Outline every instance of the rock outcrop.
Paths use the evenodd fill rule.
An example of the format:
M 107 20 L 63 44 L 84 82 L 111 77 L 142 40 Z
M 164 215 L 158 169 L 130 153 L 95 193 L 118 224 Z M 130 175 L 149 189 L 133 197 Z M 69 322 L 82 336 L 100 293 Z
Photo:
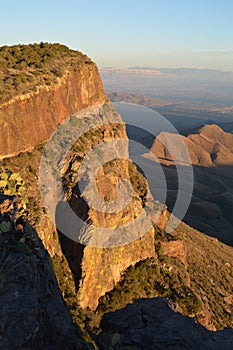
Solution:
M 64 174 L 67 178 L 67 186 L 72 190 L 68 193 L 70 204 L 79 216 L 88 218 L 96 227 L 108 227 L 115 228 L 134 220 L 144 208 L 144 203 L 148 190 L 141 175 L 130 161 L 121 160 L 107 166 L 98 172 L 98 189 L 102 197 L 106 200 L 114 200 L 116 196 L 116 186 L 119 179 L 129 180 L 134 177 L 134 186 L 135 194 L 130 204 L 115 214 L 102 215 L 102 213 L 87 207 L 77 191 L 78 186 L 76 177 L 79 167 L 80 161 L 94 145 L 111 140 L 124 140 L 124 154 L 128 153 L 126 132 L 120 116 L 119 117 L 113 108 L 110 113 L 115 114 L 114 118 L 105 120 L 105 113 L 100 109 L 106 99 L 99 74 L 96 65 L 80 53 L 76 60 L 74 52 L 70 52 L 72 59 L 67 58 L 69 64 L 65 67 L 61 76 L 55 77 L 56 81 L 49 85 L 45 83 L 39 84 L 36 89 L 15 97 L 3 102 L 0 107 L 0 157 L 12 156 L 26 150 L 30 150 L 40 143 L 48 140 L 53 132 L 62 121 L 71 115 L 85 108 L 97 105 L 97 112 L 87 126 L 90 130 L 93 121 L 97 124 L 107 123 L 96 131 L 83 134 L 75 150 L 67 155 L 67 169 L 63 170 Z M 98 304 L 98 298 L 113 287 L 121 279 L 121 272 L 131 265 L 141 260 L 154 255 L 154 234 L 153 229 L 145 235 L 132 243 L 128 243 L 118 248 L 104 249 L 96 247 L 79 245 L 61 238 L 61 242 L 67 242 L 61 247 L 66 255 L 73 273 L 78 279 L 80 303 L 82 307 L 96 308 Z M 43 239 L 45 244 L 53 255 L 56 242 L 41 232 L 41 227 L 46 227 L 42 216 L 39 220 L 38 231 Z M 37 56 L 44 58 L 44 44 L 35 46 Z M 13 68 L 8 69 L 10 74 L 12 70 L 16 74 L 29 73 Z M 40 75 L 44 74 L 47 80 L 47 72 L 43 70 Z M 33 66 L 32 74 L 38 70 Z M 15 48 L 20 54 L 22 48 Z M 73 128 L 77 127 L 73 118 Z M 53 51 L 53 46 L 48 48 Z M 54 70 L 50 66 L 50 72 Z
M 33 349 L 38 350 L 45 349 L 49 350 L 68 349 L 88 349 L 92 348 L 83 340 L 78 329 L 74 324 L 70 313 L 63 300 L 54 272 L 49 255 L 45 249 L 35 230 L 22 220 L 14 220 L 14 209 L 17 204 L 18 200 L 2 196 L 0 199 L 0 311 L 0 350 L 28 350 Z
M 165 146 L 166 144 L 171 146 L 174 150 L 177 144 L 179 144 L 179 139 L 183 141 L 189 152 L 192 164 L 205 167 L 224 166 L 230 166 L 233 162 L 233 135 L 223 131 L 218 125 L 212 124 L 214 125 L 206 125 L 199 129 L 196 133 L 192 133 L 186 137 L 178 134 L 161 133 L 157 139 L 155 140 L 151 150 L 154 155 L 160 159 L 163 164 L 170 165 L 174 160 L 168 151 Z M 182 153 L 179 160 L 179 149 L 177 152 L 178 156 L 176 160 L 178 163 L 180 160 L 182 165 Z
M 101 106 L 84 111 L 85 115 L 81 116 L 82 112 L 73 117 L 83 120 L 91 126 L 94 120 L 97 126 L 96 130 L 90 127 L 89 131 L 82 135 L 78 141 L 68 153 L 63 168 L 64 186 L 66 190 L 69 203 L 75 213 L 86 222 L 92 223 L 92 228 L 109 228 L 116 240 L 111 242 L 110 246 L 104 246 L 105 242 L 98 243 L 90 241 L 95 235 L 89 236 L 89 230 L 83 231 L 85 245 L 72 241 L 67 237 L 65 228 L 60 234 L 60 238 L 62 249 L 68 260 L 72 271 L 77 278 L 77 283 L 79 290 L 79 298 L 81 307 L 95 309 L 98 304 L 98 299 L 113 287 L 121 278 L 121 274 L 127 267 L 147 258 L 155 255 L 154 242 L 154 230 L 153 225 L 143 235 L 143 224 L 139 223 L 140 233 L 136 229 L 136 225 L 129 229 L 128 238 L 120 244 L 121 237 L 125 237 L 123 232 L 116 233 L 118 228 L 134 221 L 144 209 L 148 194 L 148 186 L 144 178 L 130 160 L 121 158 L 128 156 L 127 139 L 125 125 L 113 107 L 109 103 Z M 101 161 L 105 159 L 100 157 L 100 167 L 96 179 L 99 195 L 107 201 L 114 201 L 117 195 L 116 188 L 117 182 L 124 179 L 130 181 L 134 191 L 131 201 L 128 205 L 124 205 L 124 199 L 120 198 L 123 209 L 110 213 L 102 212 L 88 206 L 80 192 L 78 179 L 81 162 L 85 155 L 96 145 L 110 141 L 124 141 L 119 147 L 111 148 L 112 154 L 112 160 L 101 165 Z M 57 216 L 58 220 L 63 216 L 62 208 L 57 210 Z M 50 197 L 49 190 L 46 195 Z M 80 242 L 80 237 L 75 239 Z M 88 186 L 85 195 L 89 191 Z M 105 236 L 100 236 L 101 240 Z M 82 226 L 79 231 L 82 232 Z
M 232 199 L 233 191 L 232 181 L 233 167 L 233 135 L 223 131 L 218 125 L 206 125 L 187 136 L 162 132 L 154 141 L 151 151 L 161 165 L 167 180 L 167 194 L 166 203 L 171 212 L 177 197 L 178 189 L 177 170 L 176 166 L 185 173 L 187 166 L 182 160 L 182 150 L 177 149 L 177 158 L 176 163 L 165 145 L 169 145 L 171 150 L 176 151 L 176 145 L 182 141 L 189 153 L 194 175 L 194 186 L 191 203 L 183 220 L 189 225 L 211 236 L 216 237 L 226 244 L 233 245 L 233 238 L 232 233 L 233 225 L 232 214 L 233 203 Z M 145 161 L 151 166 L 151 162 L 155 163 L 153 158 L 147 153 Z M 152 193 L 156 193 L 156 178 L 154 178 L 154 188 L 153 190 L 153 182 L 151 188 Z

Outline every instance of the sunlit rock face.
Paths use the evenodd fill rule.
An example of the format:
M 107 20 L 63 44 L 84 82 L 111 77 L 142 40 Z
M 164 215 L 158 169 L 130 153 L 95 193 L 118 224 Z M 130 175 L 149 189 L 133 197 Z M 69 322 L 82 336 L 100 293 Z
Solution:
M 11 100 L 0 105 L 0 157 L 3 157 L 17 154 L 22 151 L 29 150 L 40 143 L 48 140 L 58 125 L 60 123 L 72 114 L 88 106 L 94 105 L 103 102 L 106 98 L 103 89 L 102 83 L 95 63 L 90 64 L 82 63 L 80 67 L 80 61 L 78 69 L 69 70 L 59 79 L 57 83 L 49 86 L 38 86 L 37 91 L 29 93 L 25 95 L 17 96 Z
M 78 296 L 82 307 L 96 308 L 100 297 L 113 288 L 116 283 L 121 279 L 122 272 L 128 267 L 142 260 L 155 255 L 154 242 L 154 229 L 152 223 L 148 219 L 147 209 L 153 205 L 146 180 L 129 158 L 128 151 L 128 141 L 124 124 L 121 117 L 109 102 L 95 107 L 92 107 L 78 113 L 72 117 L 72 124 L 79 123 L 79 128 L 85 130 L 66 155 L 62 170 L 63 178 L 63 184 L 69 204 L 73 211 L 83 222 L 77 230 L 74 224 L 70 225 L 72 219 L 62 223 L 64 213 L 62 205 L 55 208 L 58 230 L 61 226 L 60 239 L 62 249 L 68 260 L 72 271 L 77 279 Z M 83 169 L 83 165 L 87 159 L 88 154 L 89 158 L 87 168 L 92 169 L 96 168 L 96 178 L 92 180 L 88 170 Z M 83 196 L 90 198 L 96 205 L 92 205 L 83 200 Z M 129 182 L 131 184 L 130 199 L 126 194 Z M 97 195 L 93 197 L 94 185 L 91 181 L 95 182 Z M 120 181 L 123 187 L 117 187 Z M 84 177 L 84 184 L 79 186 Z M 92 158 L 91 152 L 96 152 Z M 46 196 L 51 197 L 48 191 Z M 86 126 L 81 126 L 82 121 Z M 83 192 L 79 189 L 83 187 Z M 99 202 L 95 200 L 99 197 Z

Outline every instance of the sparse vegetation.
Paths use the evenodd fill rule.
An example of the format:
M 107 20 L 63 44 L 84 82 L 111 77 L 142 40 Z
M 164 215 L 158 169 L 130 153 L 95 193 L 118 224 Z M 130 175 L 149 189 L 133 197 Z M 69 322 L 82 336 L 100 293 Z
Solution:
M 33 152 L 24 152 L 14 157 L 8 158 L 1 160 L 1 165 L 0 169 L 1 173 L 7 173 L 9 178 L 13 172 L 13 174 L 18 174 L 18 182 L 15 182 L 15 193 L 13 189 L 10 194 L 16 195 L 20 195 L 22 198 L 22 203 L 25 211 L 25 205 L 27 210 L 26 216 L 28 220 L 32 226 L 37 227 L 35 226 L 39 221 L 42 214 L 43 216 L 43 210 L 42 205 L 40 199 L 40 193 L 38 183 L 37 181 L 39 172 L 39 168 L 40 160 L 43 148 L 43 145 L 38 145 Z M 20 181 L 24 181 L 20 184 L 24 187 L 22 193 L 16 192 Z M 1 189 L 0 192 L 4 193 L 4 188 Z M 22 168 L 22 164 L 24 165 Z
M 65 260 L 57 257 L 52 260 L 63 296 L 71 311 L 74 320 L 78 325 L 86 339 L 90 341 L 91 332 L 99 332 L 99 323 L 103 314 L 123 307 L 137 299 L 143 297 L 164 296 L 179 306 L 186 315 L 199 317 L 203 309 L 208 308 L 212 313 L 212 322 L 217 329 L 231 325 L 231 314 L 227 311 L 231 306 L 227 305 L 220 293 L 218 285 L 225 296 L 231 293 L 230 289 L 232 284 L 232 267 L 222 266 L 222 261 L 227 261 L 227 257 L 218 258 L 222 253 L 215 257 L 211 248 L 213 243 L 210 239 L 194 232 L 187 226 L 180 226 L 172 237 L 168 237 L 163 230 L 156 230 L 156 240 L 155 249 L 157 257 L 139 262 L 134 266 L 129 267 L 122 276 L 122 280 L 116 285 L 114 289 L 102 297 L 97 312 L 80 309 L 71 273 Z M 22 153 L 15 157 L 9 158 L 1 161 L 4 169 L 9 168 L 16 173 L 20 172 L 23 179 L 25 179 L 26 194 L 30 199 L 28 218 L 34 227 L 43 213 L 37 181 L 39 164 L 43 145 L 39 145 L 33 152 Z M 186 239 L 194 247 L 202 247 L 210 258 L 212 262 L 204 255 L 199 258 L 200 251 L 193 248 L 189 258 L 188 272 L 179 259 L 165 256 L 161 247 L 161 242 L 175 239 Z M 88 150 L 92 143 L 96 144 L 104 131 L 98 129 L 97 133 L 85 134 L 81 143 L 87 147 L 84 152 Z M 69 173 L 64 181 L 70 186 L 74 186 Z M 80 152 L 78 142 L 74 147 L 74 152 Z M 106 174 L 111 170 L 108 163 L 105 168 Z M 134 167 L 133 163 L 130 172 L 134 175 Z M 137 188 L 138 179 L 135 178 L 135 188 Z M 187 283 L 190 278 L 190 287 Z M 212 267 L 207 269 L 209 263 Z M 74 176 L 74 180 L 78 177 Z
M 70 66 L 74 70 L 78 70 L 82 64 L 94 64 L 86 55 L 84 55 L 78 51 L 71 50 L 67 46 L 56 43 L 54 44 L 41 42 L 40 44 L 34 43 L 35 44 L 24 45 L 4 46 L 0 47 L 0 103 L 6 102 L 17 95 L 25 94 L 32 91 L 36 91 L 37 87 L 43 85 L 50 85 L 57 82 L 65 73 Z
M 183 265 L 178 259 L 162 255 L 161 251 L 157 257 L 144 260 L 139 262 L 134 266 L 130 266 L 124 273 L 120 282 L 115 286 L 113 290 L 107 293 L 102 297 L 100 299 L 99 305 L 95 313 L 89 313 L 90 322 L 89 323 L 92 330 L 98 333 L 100 330 L 100 321 L 105 313 L 111 312 L 122 308 L 136 300 L 141 298 L 161 296 L 167 298 L 180 307 L 185 315 L 198 318 L 199 315 L 202 311 L 203 306 L 201 300 L 194 291 L 187 286 L 188 282 L 187 273 Z
M 14 195 L 16 194 L 21 195 L 25 192 L 26 188 L 25 188 L 23 179 L 21 178 L 20 174 L 17 173 L 13 173 L 10 169 L 3 169 L 3 167 L 0 171 L 0 193 L 2 193 L 6 195 Z

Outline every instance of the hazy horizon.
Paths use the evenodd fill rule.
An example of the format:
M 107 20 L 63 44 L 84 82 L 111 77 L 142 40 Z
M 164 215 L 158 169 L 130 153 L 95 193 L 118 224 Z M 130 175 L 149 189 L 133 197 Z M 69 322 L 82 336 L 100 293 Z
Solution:
M 0 39 L 0 46 L 20 43 L 47 42 L 58 42 L 85 53 L 95 61 L 98 66 L 125 67 L 140 65 L 171 68 L 178 67 L 213 69 L 228 71 L 233 71 L 233 47 L 232 43 L 233 29 L 232 19 L 233 7 L 233 2 L 229 0 L 204 0 L 176 1 L 163 0 L 127 1 L 91 1 L 87 3 L 77 0 L 56 0 L 33 2 L 28 0 L 2 2 L 2 9 L 3 17 L 0 24 L 0 29 L 3 34 Z
M 188 67 L 184 66 L 170 66 L 172 67 L 164 66 L 157 66 L 137 65 L 135 66 L 99 66 L 99 69 L 140 69 L 145 70 L 149 69 L 154 70 L 188 70 L 207 71 L 217 71 L 225 73 L 229 73 L 227 72 L 233 73 L 233 69 L 231 70 L 227 70 L 215 68 L 200 68 L 192 66 Z

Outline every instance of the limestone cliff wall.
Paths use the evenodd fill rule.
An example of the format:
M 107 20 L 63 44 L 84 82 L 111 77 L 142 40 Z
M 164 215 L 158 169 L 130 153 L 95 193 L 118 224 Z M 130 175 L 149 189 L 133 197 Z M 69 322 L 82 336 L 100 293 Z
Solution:
M 123 271 L 129 267 L 134 265 L 138 262 L 147 258 L 155 256 L 154 239 L 154 230 L 152 229 L 147 233 L 144 236 L 137 240 L 121 247 L 117 247 L 110 249 L 103 249 L 89 246 L 85 247 L 82 262 L 82 279 L 79 291 L 79 297 L 80 305 L 84 308 L 88 307 L 95 310 L 98 305 L 98 299 L 108 291 L 112 290 L 116 283 L 120 281 Z
M 103 89 L 102 83 L 96 66 L 93 62 L 83 63 L 72 70 L 67 71 L 63 77 L 58 79 L 57 85 L 43 86 L 38 87 L 36 92 L 32 92 L 26 95 L 19 96 L 7 102 L 0 105 L 0 158 L 7 156 L 18 154 L 20 152 L 31 149 L 36 145 L 48 139 L 59 123 L 60 123 L 69 116 L 83 108 L 103 102 L 106 98 Z
M 76 191 L 75 181 L 77 181 L 76 173 L 79 167 L 80 161 L 92 147 L 102 142 L 109 140 L 123 139 L 127 140 L 126 130 L 121 118 L 111 106 L 102 105 L 106 99 L 97 68 L 94 63 L 88 63 L 83 62 L 81 66 L 66 72 L 56 85 L 38 87 L 37 91 L 26 95 L 19 96 L 0 106 L 0 157 L 6 157 L 32 148 L 41 142 L 48 140 L 50 136 L 59 124 L 70 115 L 81 110 L 86 107 L 95 106 L 89 115 L 93 115 L 90 120 L 85 115 L 86 125 L 91 127 L 94 119 L 96 125 L 106 124 L 82 135 L 81 140 L 67 156 L 67 169 L 63 170 L 67 179 L 67 192 L 71 191 L 70 203 L 80 217 L 86 217 L 97 227 L 117 227 L 134 220 L 143 208 L 143 202 L 147 194 L 147 186 L 144 182 L 143 178 L 130 161 L 116 161 L 101 169 L 98 175 L 98 189 L 103 198 L 107 200 L 113 200 L 116 193 L 116 184 L 119 179 L 133 180 L 133 185 L 136 192 L 130 204 L 118 213 L 111 215 L 104 215 L 84 205 L 80 196 Z M 62 248 L 69 262 L 71 269 L 79 283 L 79 291 L 78 296 L 82 307 L 96 308 L 98 304 L 98 299 L 107 291 L 111 290 L 120 279 L 123 271 L 129 266 L 141 260 L 154 255 L 154 234 L 153 229 L 143 237 L 122 246 L 109 249 L 104 249 L 96 247 L 78 245 L 72 240 L 65 240 Z M 46 218 L 40 218 L 40 225 L 43 229 L 38 228 L 38 232 L 52 255 L 54 255 L 54 246 L 57 253 L 61 254 L 57 242 L 48 236 L 49 224 L 47 226 Z M 128 152 L 126 148 L 124 155 Z
M 98 191 L 101 197 L 108 201 L 114 201 L 116 197 L 116 186 L 118 181 L 124 179 L 129 180 L 134 190 L 131 202 L 122 209 L 112 213 L 101 212 L 90 206 L 84 201 L 77 182 L 80 165 L 84 156 L 97 145 L 112 140 L 127 140 L 125 125 L 122 121 L 121 117 L 109 103 L 102 106 L 91 108 L 82 117 L 81 112 L 77 115 L 78 120 L 84 120 L 87 125 L 91 125 L 94 117 L 97 128 L 91 129 L 80 138 L 67 155 L 67 162 L 63 167 L 64 187 L 67 192 L 70 205 L 75 213 L 85 221 L 91 222 L 94 227 L 107 227 L 112 229 L 112 235 L 120 227 L 135 220 L 143 209 L 145 200 L 148 194 L 148 186 L 146 180 L 130 160 L 122 159 L 123 155 L 127 156 L 128 149 L 125 144 L 117 150 L 113 160 L 102 165 L 100 160 L 100 167 L 96 179 Z M 68 260 L 72 271 L 76 279 L 76 285 L 78 289 L 78 296 L 81 307 L 95 309 L 98 305 L 99 298 L 112 289 L 120 279 L 124 270 L 142 260 L 155 255 L 154 238 L 154 228 L 152 227 L 145 235 L 134 237 L 129 236 L 129 240 L 119 245 L 117 241 L 121 239 L 121 233 L 117 234 L 110 247 L 101 247 L 93 241 L 89 242 L 86 246 L 76 242 L 66 237 L 66 232 L 60 233 L 60 239 L 63 251 Z M 88 232 L 84 232 L 84 238 L 89 238 Z M 57 217 L 63 216 L 61 211 Z M 91 239 L 96 237 L 92 235 Z

